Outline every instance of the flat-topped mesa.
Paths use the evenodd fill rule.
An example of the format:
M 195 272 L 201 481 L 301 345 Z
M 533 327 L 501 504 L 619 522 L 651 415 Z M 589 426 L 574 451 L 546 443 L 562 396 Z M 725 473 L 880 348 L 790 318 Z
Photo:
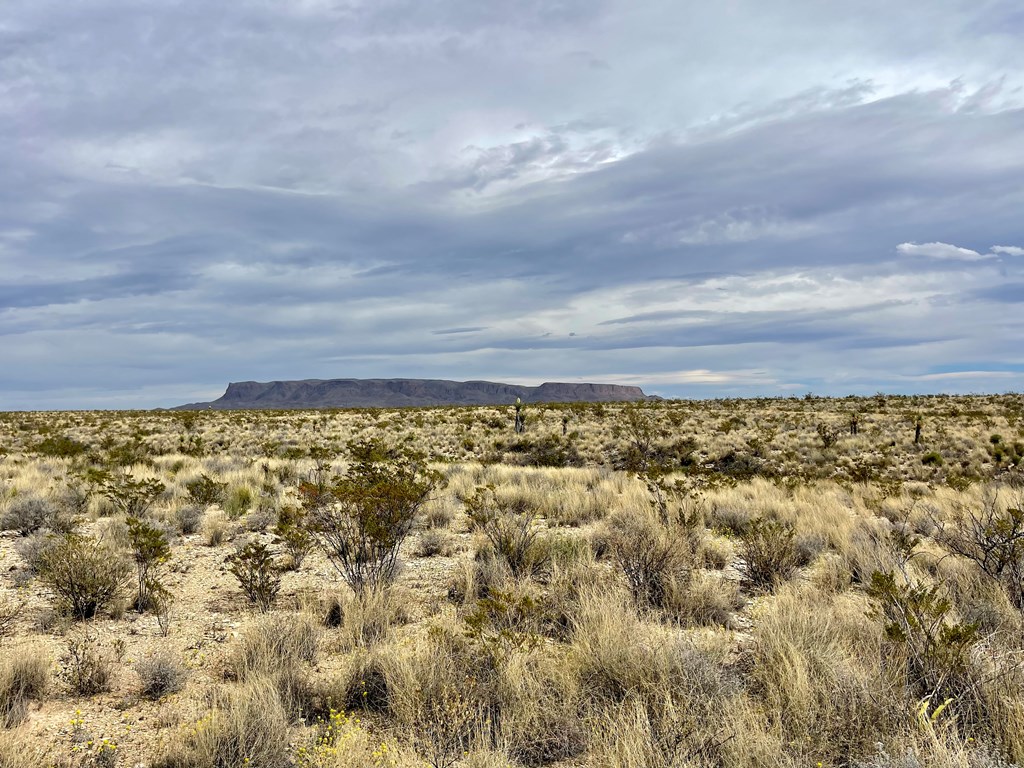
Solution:
M 230 382 L 223 396 L 214 401 L 177 406 L 178 410 L 199 409 L 229 410 L 345 408 L 358 407 L 411 407 L 461 405 L 508 405 L 519 399 L 527 403 L 550 402 L 613 402 L 650 400 L 658 398 L 645 395 L 640 387 L 609 384 L 548 382 L 535 387 L 483 381 L 464 382 L 424 379 L 332 379 L 260 382 Z

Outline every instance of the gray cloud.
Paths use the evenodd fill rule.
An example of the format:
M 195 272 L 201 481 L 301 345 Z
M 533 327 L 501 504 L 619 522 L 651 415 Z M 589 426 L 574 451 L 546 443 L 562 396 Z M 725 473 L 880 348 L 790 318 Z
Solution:
M 629 380 L 666 395 L 1020 388 L 1022 320 L 1006 312 L 1023 285 L 1024 115 L 1018 48 L 1021 14 L 1014 3 L 911 2 L 895 8 L 878 0 L 838 6 L 805 0 L 770 9 L 750 0 L 685 8 L 667 0 L 501 4 L 307 1 L 281 5 L 243 1 L 214 11 L 207 3 L 140 4 L 114 0 L 13 0 L 0 11 L 0 224 L 0 327 L 5 363 L 0 372 L 0 407 L 162 406 L 216 395 L 227 380 L 345 376 L 432 376 L 516 380 Z

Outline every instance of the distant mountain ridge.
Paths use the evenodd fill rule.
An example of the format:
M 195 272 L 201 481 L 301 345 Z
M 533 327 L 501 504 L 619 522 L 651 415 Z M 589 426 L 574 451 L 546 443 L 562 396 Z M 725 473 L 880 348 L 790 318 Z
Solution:
M 429 379 L 309 379 L 305 380 L 260 382 L 250 381 L 229 383 L 224 395 L 216 400 L 177 406 L 174 410 L 206 410 L 295 409 L 373 407 L 412 407 L 458 405 L 511 405 L 518 398 L 527 403 L 550 402 L 599 402 L 651 400 L 659 398 L 645 395 L 640 387 L 608 384 L 548 382 L 535 387 L 482 381 L 461 382 Z

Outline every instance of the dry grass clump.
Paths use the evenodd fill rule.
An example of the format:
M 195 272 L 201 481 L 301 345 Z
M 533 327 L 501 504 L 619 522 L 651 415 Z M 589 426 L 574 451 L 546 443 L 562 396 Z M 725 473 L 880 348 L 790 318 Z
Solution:
M 451 628 L 441 626 L 431 630 L 425 640 L 406 653 L 391 652 L 381 657 L 383 679 L 387 692 L 387 706 L 398 724 L 417 745 L 418 750 L 427 760 L 448 764 L 476 744 L 492 742 L 492 725 L 497 723 L 497 704 L 495 700 L 495 667 L 493 658 L 487 656 Z
M 751 686 L 765 706 L 772 725 L 778 729 L 796 759 L 833 762 L 869 753 L 876 742 L 905 728 L 910 707 L 906 696 L 882 661 L 883 629 L 868 618 L 865 599 L 850 595 L 827 595 L 808 585 L 786 585 L 772 601 L 761 606 L 756 617 Z
M 449 765 L 471 749 L 499 750 L 522 765 L 545 765 L 577 755 L 585 749 L 586 735 L 579 720 L 580 684 L 563 654 L 551 652 L 540 646 L 524 646 L 513 640 L 510 644 L 468 638 L 455 627 L 438 624 L 412 651 L 384 656 L 389 709 L 416 749 L 431 765 Z
M 420 533 L 417 541 L 416 556 L 425 557 L 442 556 L 449 557 L 455 552 L 455 543 L 453 538 L 449 533 L 442 529 L 431 528 Z
M 55 764 L 53 755 L 49 745 L 42 746 L 30 745 L 30 733 L 16 731 L 0 732 L 0 768 L 37 768 L 42 765 L 51 765 Z
M 263 616 L 252 623 L 241 636 L 229 663 L 230 675 L 243 682 L 257 679 L 272 682 L 276 686 L 280 702 L 288 712 L 298 717 L 309 710 L 313 696 L 309 672 L 318 655 L 321 631 L 311 616 L 300 613 L 284 613 Z
M 731 626 L 735 613 L 745 602 L 737 582 L 720 573 L 695 570 L 685 582 L 673 582 L 666 598 L 664 613 L 668 618 L 699 626 Z
M 218 546 L 230 540 L 231 536 L 231 524 L 226 514 L 222 511 L 214 510 L 206 513 L 201 524 L 201 528 L 205 544 L 210 547 Z
M 50 681 L 50 659 L 36 647 L 20 646 L 5 654 L 5 660 L 0 668 L 0 721 L 4 728 L 11 728 L 24 720 L 30 703 L 42 701 L 47 691 Z
M 191 535 L 199 531 L 203 523 L 204 515 L 204 510 L 201 505 L 187 504 L 179 507 L 175 510 L 174 518 L 178 531 L 183 535 Z
M 423 518 L 424 525 L 429 529 L 446 529 L 450 527 L 456 515 L 456 510 L 451 496 L 447 494 L 429 500 L 424 509 Z
M 602 590 L 583 595 L 578 612 L 574 617 L 570 639 L 578 672 L 587 695 L 606 701 L 621 702 L 630 693 L 651 693 L 659 688 L 664 688 L 671 665 L 661 638 L 642 622 L 633 603 L 623 593 L 612 590 Z
M 274 681 L 263 677 L 253 677 L 243 684 L 216 691 L 208 712 L 181 731 L 152 764 L 156 768 L 226 768 L 230 766 L 252 766 L 256 768 L 286 768 L 292 764 L 288 745 L 292 733 L 289 715 Z
M 332 636 L 336 644 L 342 650 L 371 647 L 384 641 L 389 635 L 394 625 L 404 623 L 407 619 L 407 608 L 403 604 L 404 596 L 394 588 L 365 589 L 359 595 L 349 591 L 328 593 L 322 600 L 322 625 L 339 630 Z
M 740 737 L 750 739 L 740 726 L 750 708 L 737 675 L 727 668 L 723 648 L 706 648 L 643 624 L 622 597 L 605 594 L 593 594 L 584 602 L 571 643 L 584 695 L 591 698 L 589 720 L 593 734 L 592 757 L 597 765 L 633 765 L 720 764 L 726 760 L 726 745 Z

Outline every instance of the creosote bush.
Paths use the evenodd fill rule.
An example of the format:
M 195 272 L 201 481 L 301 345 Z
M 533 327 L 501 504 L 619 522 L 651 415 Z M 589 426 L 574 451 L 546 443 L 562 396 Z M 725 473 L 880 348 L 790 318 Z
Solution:
M 493 486 L 477 487 L 473 494 L 465 498 L 464 502 L 471 526 L 481 532 L 489 544 L 489 549 L 478 554 L 478 559 L 493 557 L 507 568 L 512 577 L 516 579 L 540 574 L 548 565 L 549 553 L 536 522 L 536 511 L 528 500 L 522 496 L 506 497 L 496 493 Z
M 355 592 L 383 587 L 392 582 L 397 572 L 399 548 L 411 531 L 418 512 L 442 479 L 439 473 L 428 468 L 423 456 L 404 448 L 390 448 L 379 442 L 371 441 L 351 444 L 352 463 L 347 472 L 328 480 L 305 481 L 299 488 L 313 531 L 332 564 Z
M 952 610 L 953 606 L 943 586 L 939 584 L 926 585 L 916 582 L 902 573 L 884 573 L 875 571 L 867 591 L 877 602 L 877 611 L 882 619 L 887 639 L 904 656 L 907 686 L 916 696 L 934 701 L 957 700 L 961 706 L 970 708 L 970 701 L 967 697 L 972 687 L 969 652 L 980 639 L 976 625 L 956 621 Z
M 276 599 L 281 587 L 281 569 L 266 544 L 255 540 L 249 542 L 227 558 L 228 569 L 236 578 L 242 591 L 250 602 L 263 612 L 269 611 Z
M 93 472 L 91 479 L 98 487 L 102 495 L 127 517 L 142 517 L 166 488 L 163 482 L 154 478 L 135 479 L 127 469 L 113 471 L 102 470 Z
M 790 579 L 806 561 L 799 550 L 795 537 L 795 531 L 791 523 L 774 519 L 760 518 L 751 521 L 740 535 L 740 550 L 743 560 L 743 572 L 745 583 L 754 589 L 769 590 L 781 582 Z
M 956 511 L 951 522 L 933 520 L 939 529 L 937 539 L 953 553 L 974 563 L 984 574 L 1003 587 L 1014 606 L 1024 612 L 1024 496 L 1018 496 L 1012 503 L 1001 503 L 996 493 L 987 493 L 977 508 L 961 508 Z
M 188 481 L 185 485 L 190 503 L 201 508 L 222 502 L 226 496 L 227 483 L 219 482 L 208 476 L 204 473 L 192 480 Z
M 166 593 L 166 589 L 160 581 L 160 568 L 170 558 L 171 550 L 165 532 L 147 520 L 130 517 L 126 520 L 130 552 L 136 566 L 137 578 L 137 594 L 134 607 L 141 612 L 148 609 Z
M 130 574 L 130 566 L 121 556 L 107 545 L 89 537 L 72 534 L 57 538 L 39 554 L 36 566 L 40 579 L 57 597 L 59 608 L 75 618 L 83 620 L 92 618 L 109 606 L 122 595 Z
M 300 569 L 306 557 L 315 544 L 315 540 L 309 529 L 305 513 L 300 507 L 288 505 L 280 508 L 274 530 L 275 540 L 280 544 L 287 554 L 288 558 L 286 567 L 291 570 Z

